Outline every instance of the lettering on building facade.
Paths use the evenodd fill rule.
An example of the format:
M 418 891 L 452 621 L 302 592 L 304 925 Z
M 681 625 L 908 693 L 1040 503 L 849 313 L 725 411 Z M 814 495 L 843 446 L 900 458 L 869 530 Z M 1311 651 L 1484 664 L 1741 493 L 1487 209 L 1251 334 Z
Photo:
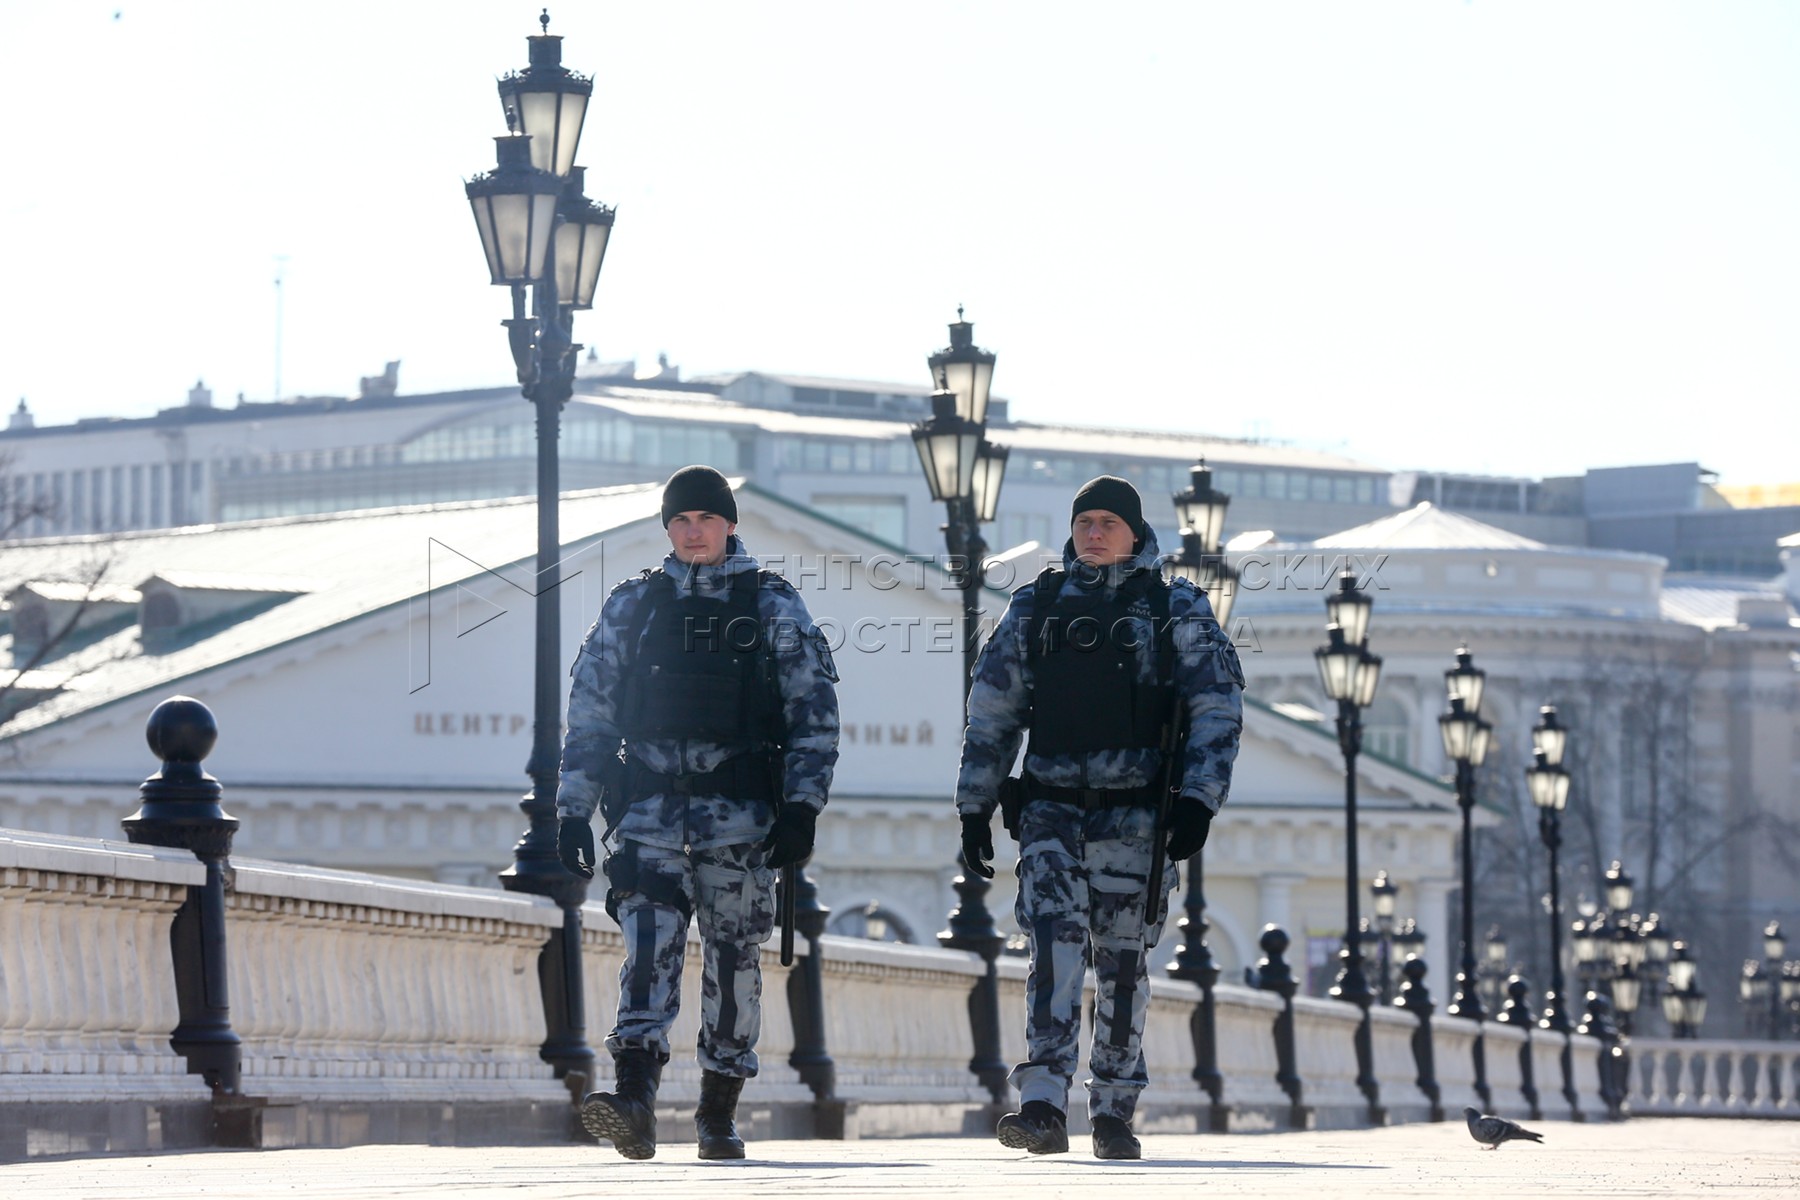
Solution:
M 413 731 L 415 735 L 471 737 L 486 736 L 514 736 L 529 727 L 529 718 L 521 714 L 480 713 L 416 712 L 414 716 Z

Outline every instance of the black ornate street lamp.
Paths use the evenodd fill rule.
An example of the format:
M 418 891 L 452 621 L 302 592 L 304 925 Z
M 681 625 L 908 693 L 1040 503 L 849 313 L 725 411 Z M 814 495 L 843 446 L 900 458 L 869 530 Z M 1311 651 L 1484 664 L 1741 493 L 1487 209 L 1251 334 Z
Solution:
M 1606 983 L 1611 977 L 1613 966 L 1611 954 L 1612 930 L 1607 918 L 1607 913 L 1602 909 L 1571 923 L 1571 938 L 1577 972 L 1584 992 L 1603 991 Z
M 497 168 L 465 184 L 493 285 L 510 288 L 513 316 L 503 321 L 523 394 L 536 409 L 537 521 L 533 746 L 526 768 L 532 786 L 520 804 L 530 824 L 513 850 L 514 863 L 499 876 L 506 889 L 551 897 L 563 909 L 563 924 L 543 950 L 538 968 L 546 1006 L 547 1036 L 540 1053 L 578 1096 L 593 1073 L 594 1053 L 586 1043 L 580 908 L 587 896 L 587 881 L 563 868 L 556 850 L 556 806 L 561 736 L 560 554 L 558 445 L 560 413 L 572 392 L 576 354 L 582 347 L 572 341 L 573 311 L 591 307 L 613 220 L 613 209 L 591 203 L 583 194 L 583 169 L 573 164 L 593 82 L 561 66 L 561 38 L 547 34 L 548 12 L 539 18 L 543 32 L 529 38 L 529 67 L 498 82 L 508 133 L 496 138 Z
M 1784 960 L 1787 943 L 1778 921 L 1772 919 L 1763 931 L 1769 1008 L 1769 1036 L 1771 1040 L 1782 1040 L 1785 1022 L 1783 1016 L 1784 991 L 1793 992 L 1795 987 L 1786 984 L 1788 974 Z
M 1800 962 L 1790 961 L 1784 964 L 1783 971 L 1778 984 L 1782 1018 L 1792 1036 L 1800 1037 Z
M 1550 980 L 1538 1024 L 1541 1028 L 1566 1035 L 1571 1031 L 1567 1008 L 1562 955 L 1562 926 L 1558 856 L 1561 844 L 1560 821 L 1568 799 L 1572 777 L 1562 763 L 1568 740 L 1568 730 L 1560 724 L 1554 706 L 1540 708 L 1540 721 L 1533 729 L 1534 765 L 1526 769 L 1528 790 L 1539 815 L 1540 838 L 1549 854 L 1550 914 Z
M 958 321 L 949 325 L 950 345 L 927 358 L 936 391 L 931 395 L 931 417 L 911 430 L 932 499 L 946 504 L 945 533 L 951 571 L 963 596 L 963 694 L 966 707 L 979 646 L 981 600 L 987 547 L 980 534 L 980 523 L 995 519 L 1008 451 L 985 440 L 986 416 L 996 355 L 974 345 L 972 329 L 958 306 Z M 958 900 L 937 940 L 942 947 L 975 952 L 987 965 L 969 1000 L 974 1052 L 969 1067 L 999 1105 L 1007 1098 L 1007 1066 L 1001 1058 L 997 960 L 1004 944 L 985 899 L 992 885 L 964 862 L 959 852 L 960 873 L 952 883 Z
M 1690 957 L 1688 944 L 1680 939 L 1672 942 L 1672 954 L 1668 966 L 1668 988 L 1662 996 L 1663 1013 L 1676 1038 L 1697 1039 L 1706 1013 L 1707 998 L 1697 985 L 1697 963 Z
M 1220 553 L 1220 540 L 1230 497 L 1214 489 L 1203 458 L 1190 469 L 1190 487 L 1171 496 L 1181 525 L 1182 551 L 1167 562 L 1173 576 L 1187 579 L 1206 594 L 1217 622 L 1226 629 L 1239 575 Z M 1203 850 L 1188 858 L 1184 913 L 1177 926 L 1183 940 L 1166 969 L 1171 977 L 1196 983 L 1201 988 L 1201 1003 L 1190 1022 L 1197 1060 L 1193 1077 L 1213 1102 L 1215 1126 L 1223 1127 L 1218 1107 L 1222 1097 L 1223 1077 L 1217 1066 L 1214 987 L 1221 973 L 1204 938 L 1209 927 L 1205 917 Z
M 1607 910 L 1615 926 L 1622 923 L 1629 913 L 1635 893 L 1634 880 L 1622 866 L 1621 861 L 1614 859 L 1603 876 Z
M 1571 1036 L 1573 1030 L 1568 1011 L 1562 949 L 1562 924 L 1558 854 L 1561 846 L 1560 821 L 1568 801 L 1572 776 L 1562 764 L 1568 743 L 1568 730 L 1559 721 L 1555 707 L 1542 706 L 1538 724 L 1532 728 L 1533 765 L 1526 769 L 1528 792 L 1539 813 L 1539 835 L 1549 854 L 1550 914 L 1550 977 L 1537 1027 L 1562 1037 L 1559 1055 L 1563 1098 L 1578 1117 L 1579 1092 L 1575 1086 Z M 1585 922 L 1576 923 L 1585 931 Z
M 1422 955 L 1428 937 L 1418 926 L 1415 918 L 1408 917 L 1401 924 L 1393 939 L 1395 950 L 1394 956 L 1402 966 L 1410 957 Z
M 1462 819 L 1461 864 L 1461 953 L 1456 991 L 1445 1014 L 1476 1022 L 1477 1030 L 1472 1047 L 1476 1089 L 1486 1109 L 1492 1106 L 1485 1066 L 1485 1038 L 1481 1027 L 1486 1015 L 1481 1003 L 1474 950 L 1472 816 L 1475 800 L 1474 771 L 1484 762 L 1493 727 L 1478 715 L 1486 673 L 1473 666 L 1471 653 L 1465 645 L 1456 651 L 1456 665 L 1445 672 L 1450 710 L 1438 720 L 1446 754 L 1455 765 L 1455 788 Z
M 1637 931 L 1643 950 L 1640 976 L 1644 991 L 1640 1008 L 1656 1009 L 1667 983 L 1672 950 L 1673 936 L 1659 913 L 1651 912 L 1639 925 Z
M 1314 651 L 1326 695 L 1337 704 L 1336 728 L 1345 764 L 1346 844 L 1346 916 L 1341 970 L 1329 995 L 1360 1007 L 1361 1015 L 1354 1037 L 1358 1068 L 1357 1083 L 1372 1110 L 1378 1106 L 1379 1092 L 1373 1069 L 1370 1009 L 1374 996 L 1366 979 L 1360 933 L 1356 760 L 1361 748 L 1361 711 L 1372 704 L 1383 660 L 1369 651 L 1367 637 L 1372 599 L 1358 588 L 1355 576 L 1347 571 L 1340 577 L 1339 590 L 1326 598 L 1328 643 Z
M 1483 966 L 1481 972 L 1485 1006 L 1489 1011 L 1497 1013 L 1505 1000 L 1505 988 L 1510 975 L 1509 962 L 1509 948 L 1500 925 L 1492 925 L 1489 929 L 1484 942 Z
M 1398 886 L 1391 882 L 1388 872 L 1384 869 L 1379 871 L 1371 885 L 1376 931 L 1379 937 L 1378 986 L 1379 1001 L 1385 1006 L 1391 1002 L 1394 990 L 1392 945 L 1395 933 Z
M 1779 979 L 1771 980 L 1764 972 L 1762 963 L 1759 959 L 1751 958 L 1744 961 L 1739 981 L 1739 996 L 1747 1028 L 1753 1032 L 1760 1026 L 1768 1022 L 1772 1014 L 1771 991 L 1779 987 Z M 1776 1037 L 1772 1027 L 1763 1031 L 1766 1037 Z
M 1190 470 L 1190 487 L 1172 496 L 1181 526 L 1182 551 L 1168 561 L 1172 575 L 1187 579 L 1207 595 L 1214 615 L 1221 627 L 1228 629 L 1240 574 L 1225 558 L 1222 551 L 1222 532 L 1230 497 L 1212 487 L 1212 473 L 1202 458 Z

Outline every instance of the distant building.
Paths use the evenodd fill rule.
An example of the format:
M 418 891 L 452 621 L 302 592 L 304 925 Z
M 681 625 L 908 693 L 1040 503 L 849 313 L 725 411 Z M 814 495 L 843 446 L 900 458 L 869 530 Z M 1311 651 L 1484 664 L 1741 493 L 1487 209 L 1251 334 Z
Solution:
M 1713 996 L 1735 996 L 1737 965 L 1760 950 L 1759 932 L 1770 917 L 1800 924 L 1800 894 L 1792 848 L 1800 842 L 1800 569 L 1800 536 L 1788 539 L 1789 583 L 1666 574 L 1662 557 L 1634 551 L 1546 544 L 1423 502 L 1406 512 L 1305 543 L 1271 543 L 1232 554 L 1243 574 L 1233 615 L 1254 635 L 1243 656 L 1258 697 L 1284 711 L 1329 711 L 1312 654 L 1324 640 L 1324 590 L 1334 565 L 1360 572 L 1373 599 L 1369 647 L 1384 660 L 1376 702 L 1362 716 L 1368 751 L 1437 778 L 1451 774 L 1437 726 L 1447 706 L 1443 672 L 1464 643 L 1488 677 L 1481 713 L 1494 724 L 1494 743 L 1478 776 L 1477 795 L 1505 815 L 1480 841 L 1477 935 L 1502 922 L 1513 954 L 1526 964 L 1546 962 L 1548 933 L 1538 899 L 1546 890 L 1546 862 L 1522 771 L 1531 763 L 1530 731 L 1542 704 L 1555 704 L 1572 732 L 1566 763 L 1575 779 L 1564 823 L 1564 903 L 1601 899 L 1600 872 L 1615 857 L 1637 878 L 1637 904 L 1691 943 Z M 1729 1030 L 1737 1005 L 1722 999 L 1708 1030 Z M 1362 851 L 1368 871 L 1383 867 L 1383 846 Z M 1434 969 L 1455 947 L 1439 947 L 1430 956 Z
M 1716 475 L 1694 462 L 1591 469 L 1583 475 L 1537 480 L 1420 472 L 1395 475 L 1395 502 L 1403 507 L 1428 501 L 1440 508 L 1467 513 L 1487 523 L 1551 543 L 1635 551 L 1664 557 L 1670 571 L 1767 580 L 1781 570 L 1776 548 L 1779 539 L 1800 530 L 1800 485 L 1718 488 Z
M 241 855 L 492 886 L 525 824 L 517 806 L 531 749 L 535 505 L 515 498 L 128 534 L 109 542 L 105 588 L 70 587 L 67 574 L 97 542 L 84 537 L 31 541 L 11 550 L 13 633 L 0 632 L 0 669 L 32 650 L 31 631 L 52 625 L 85 597 L 95 602 L 92 624 L 31 673 L 11 721 L 0 721 L 0 827 L 113 838 L 136 803 L 131 785 L 156 769 L 142 739 L 146 714 L 171 693 L 194 695 L 216 710 L 221 736 L 206 767 L 224 783 L 224 806 L 243 822 L 234 847 Z M 961 594 L 938 567 L 751 486 L 740 491 L 746 546 L 793 582 L 836 647 L 843 748 L 813 870 L 837 933 L 864 934 L 874 912 L 904 940 L 928 942 L 953 905 L 959 828 L 951 800 L 961 733 Z M 1231 805 L 1209 842 L 1206 887 L 1214 950 L 1230 979 L 1255 960 L 1263 922 L 1310 928 L 1343 899 L 1341 769 L 1335 739 L 1316 723 L 1278 712 L 1251 697 Z M 562 502 L 565 576 L 558 677 L 612 585 L 666 554 L 657 485 L 569 493 Z M 1372 757 L 1363 770 L 1363 829 L 1407 891 L 1426 897 L 1420 923 L 1439 946 L 1457 815 L 1441 781 Z M 1013 873 L 1003 868 L 988 901 L 1003 931 L 1012 931 Z M 1159 969 L 1181 941 L 1172 921 L 1154 960 Z M 998 616 L 1007 595 L 994 588 L 983 594 L 988 617 Z M 1012 844 L 995 828 L 1003 858 Z
M 367 378 L 359 399 L 315 398 L 223 408 L 195 402 L 140 419 L 87 419 L 70 426 L 0 431 L 12 495 L 45 511 L 23 531 L 28 536 L 165 527 L 387 506 L 525 495 L 535 492 L 535 413 L 512 387 L 402 397 L 392 364 L 384 376 Z M 650 371 L 595 361 L 585 364 L 561 423 L 561 480 L 566 490 L 658 479 L 687 463 L 706 462 L 878 537 L 928 554 L 941 551 L 941 506 L 930 502 L 909 429 L 927 414 L 928 388 L 753 372 L 682 381 L 665 359 Z M 1130 477 L 1145 494 L 1147 514 L 1171 546 L 1179 545 L 1169 495 L 1187 485 L 1187 467 L 1203 455 L 1215 469 L 1215 483 L 1234 494 L 1231 529 L 1271 528 L 1289 537 L 1315 536 L 1390 511 L 1388 473 L 1340 456 L 1243 440 L 1091 427 L 1040 425 L 1010 420 L 1005 399 L 990 408 L 991 437 L 1011 450 L 999 521 L 988 539 L 998 549 L 1033 541 L 1061 545 L 1073 488 L 1100 473 Z

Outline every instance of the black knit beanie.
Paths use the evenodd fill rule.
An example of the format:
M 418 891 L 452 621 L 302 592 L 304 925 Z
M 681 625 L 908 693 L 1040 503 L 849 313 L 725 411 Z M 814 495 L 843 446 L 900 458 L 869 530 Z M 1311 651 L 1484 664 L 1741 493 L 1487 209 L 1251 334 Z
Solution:
M 1140 539 L 1144 533 L 1140 495 L 1130 482 L 1118 477 L 1103 475 L 1088 482 L 1075 494 L 1070 519 L 1072 525 L 1076 516 L 1085 511 L 1104 510 L 1115 514 L 1125 521 Z
M 662 524 L 666 528 L 674 516 L 682 512 L 699 511 L 716 513 L 735 525 L 739 517 L 734 495 L 725 477 L 715 469 L 705 465 L 691 465 L 680 469 L 671 476 L 664 488 L 661 507 Z

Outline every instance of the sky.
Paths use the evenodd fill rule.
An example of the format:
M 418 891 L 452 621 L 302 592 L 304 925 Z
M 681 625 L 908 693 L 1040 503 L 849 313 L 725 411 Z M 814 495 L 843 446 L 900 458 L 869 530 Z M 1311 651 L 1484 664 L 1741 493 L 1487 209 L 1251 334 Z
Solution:
M 590 196 L 619 210 L 595 309 L 577 317 L 577 337 L 608 359 L 669 357 L 687 374 L 753 370 L 920 383 L 959 303 L 998 362 L 994 387 L 1020 418 L 1261 438 L 1349 455 L 1375 466 L 1538 477 L 1631 463 L 1698 461 L 1732 485 L 1800 479 L 1800 4 L 1397 1 L 1386 3 L 763 3 L 567 0 L 550 8 L 566 64 L 596 79 L 580 153 Z M 403 393 L 507 384 L 506 290 L 489 286 L 462 181 L 489 168 L 504 121 L 494 77 L 522 67 L 541 4 L 494 0 L 282 3 L 0 0 L 0 104 L 10 164 L 0 198 L 7 253 L 0 295 L 0 404 L 26 398 L 40 425 L 168 408 L 202 378 L 219 398 L 346 394 L 395 358 Z

